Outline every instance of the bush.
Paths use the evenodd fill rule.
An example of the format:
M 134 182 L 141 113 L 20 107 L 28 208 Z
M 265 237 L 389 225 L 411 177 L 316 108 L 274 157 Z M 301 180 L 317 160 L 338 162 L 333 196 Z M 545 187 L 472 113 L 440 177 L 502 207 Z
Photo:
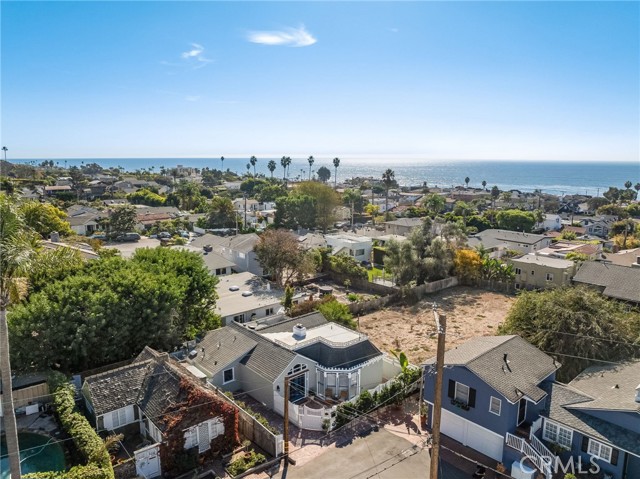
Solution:
M 367 270 L 354 258 L 345 254 L 340 254 L 329 257 L 329 268 L 333 272 L 354 278 L 367 279 L 368 275 Z
M 351 302 L 356 302 L 359 300 L 359 296 L 357 294 L 353 293 L 349 293 L 347 296 L 348 300 Z
M 72 438 L 77 449 L 82 456 L 87 461 L 86 465 L 75 466 L 65 473 L 51 472 L 45 472 L 28 474 L 21 476 L 26 479 L 114 479 L 114 473 L 106 446 L 85 417 L 75 410 L 74 389 L 68 383 L 57 389 L 54 393 L 54 403 L 61 423 L 68 435 Z
M 227 472 L 232 476 L 236 476 L 245 472 L 265 462 L 266 458 L 265 456 L 252 450 L 252 451 L 230 463 L 227 468 Z
M 353 320 L 352 315 L 347 305 L 340 303 L 335 299 L 320 305 L 317 309 L 328 321 L 334 322 L 348 327 L 352 329 L 356 329 L 356 324 Z

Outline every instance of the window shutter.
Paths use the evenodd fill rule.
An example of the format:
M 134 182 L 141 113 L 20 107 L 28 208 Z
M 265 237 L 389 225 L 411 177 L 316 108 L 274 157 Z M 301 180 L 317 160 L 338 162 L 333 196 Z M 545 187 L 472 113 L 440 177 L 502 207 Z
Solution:
M 586 436 L 584 436 L 583 435 L 581 448 L 582 452 L 588 452 L 588 450 L 589 438 Z
M 617 465 L 619 453 L 619 450 L 612 448 L 611 459 L 611 464 L 613 465 Z
M 454 381 L 450 379 L 448 385 L 448 397 L 450 398 L 454 398 L 455 394 L 455 381 Z
M 469 399 L 468 406 L 472 408 L 475 407 L 476 399 L 476 391 L 474 388 L 470 388 L 469 393 Z

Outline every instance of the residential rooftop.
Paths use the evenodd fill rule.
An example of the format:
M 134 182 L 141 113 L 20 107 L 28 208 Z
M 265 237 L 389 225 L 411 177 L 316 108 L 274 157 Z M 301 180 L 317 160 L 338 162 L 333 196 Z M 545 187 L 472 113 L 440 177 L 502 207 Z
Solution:
M 640 268 L 628 267 L 609 263 L 588 261 L 582 264 L 573 278 L 573 282 L 604 288 L 602 292 L 605 296 L 626 301 L 640 303 Z
M 573 267 L 574 265 L 573 261 L 530 253 L 516 258 L 512 258 L 512 262 L 515 264 L 533 264 L 542 265 L 551 268 L 561 269 L 565 269 Z
M 276 289 L 272 289 L 270 283 L 251 273 L 247 272 L 234 274 L 225 276 L 220 276 L 216 290 L 218 294 L 218 298 L 216 302 L 216 311 L 224 316 L 230 316 L 236 314 L 240 314 L 249 310 L 256 309 L 262 307 L 270 307 L 280 304 L 280 299 L 283 295 L 283 291 Z

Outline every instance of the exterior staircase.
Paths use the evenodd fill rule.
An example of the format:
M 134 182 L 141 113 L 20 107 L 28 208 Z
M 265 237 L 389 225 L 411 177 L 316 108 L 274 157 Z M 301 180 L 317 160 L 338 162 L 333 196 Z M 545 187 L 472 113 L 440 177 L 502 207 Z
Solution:
M 552 479 L 553 475 L 553 471 L 552 466 L 555 462 L 555 456 L 534 434 L 540 429 L 543 419 L 539 419 L 533 423 L 530 429 L 528 439 L 509 433 L 506 434 L 505 441 L 508 446 L 520 452 L 531 461 L 538 470 L 543 473 L 546 479 Z

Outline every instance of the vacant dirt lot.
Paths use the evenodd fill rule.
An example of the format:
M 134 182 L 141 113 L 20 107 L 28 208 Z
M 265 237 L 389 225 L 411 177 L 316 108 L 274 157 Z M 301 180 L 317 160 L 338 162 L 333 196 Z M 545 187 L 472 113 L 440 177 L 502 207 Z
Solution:
M 387 352 L 398 349 L 404 351 L 411 363 L 418 365 L 428 358 L 435 356 L 437 340 L 432 304 L 436 302 L 439 312 L 447 315 L 447 331 L 446 348 L 450 349 L 473 337 L 496 334 L 497 328 L 502 323 L 516 297 L 467 287 L 454 287 L 433 294 L 414 306 L 395 306 L 360 317 L 360 330 L 367 334 L 374 344 L 383 351 Z

